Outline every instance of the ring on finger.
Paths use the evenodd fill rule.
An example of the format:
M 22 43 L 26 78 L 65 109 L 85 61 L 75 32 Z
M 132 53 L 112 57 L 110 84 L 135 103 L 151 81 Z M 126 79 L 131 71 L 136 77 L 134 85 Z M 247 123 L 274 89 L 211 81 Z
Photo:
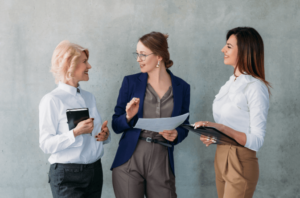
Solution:
M 210 137 L 208 137 L 207 140 L 208 142 L 210 139 Z

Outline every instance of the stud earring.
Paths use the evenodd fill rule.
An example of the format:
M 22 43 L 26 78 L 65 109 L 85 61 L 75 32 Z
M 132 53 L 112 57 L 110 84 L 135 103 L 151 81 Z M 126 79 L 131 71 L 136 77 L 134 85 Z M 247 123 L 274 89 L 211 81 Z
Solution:
M 159 65 L 160 61 L 157 62 L 159 63 L 155 66 L 158 68 L 159 68 Z

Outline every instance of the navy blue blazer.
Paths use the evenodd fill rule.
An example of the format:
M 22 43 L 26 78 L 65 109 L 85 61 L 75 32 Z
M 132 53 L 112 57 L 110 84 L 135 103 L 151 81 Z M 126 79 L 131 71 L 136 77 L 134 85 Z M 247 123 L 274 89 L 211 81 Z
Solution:
M 112 127 L 115 133 L 118 134 L 123 133 L 119 142 L 119 146 L 113 163 L 111 169 L 112 169 L 121 165 L 128 161 L 134 152 L 138 142 L 141 130 L 133 128 L 139 118 L 143 118 L 143 109 L 144 99 L 147 83 L 148 77 L 148 73 L 139 73 L 133 75 L 125 76 L 118 97 L 117 104 L 115 108 L 115 112 L 112 118 Z M 189 112 L 190 98 L 190 85 L 183 80 L 178 77 L 174 76 L 171 71 L 167 70 L 171 77 L 172 82 L 173 94 L 174 105 L 172 115 L 172 117 L 181 115 Z M 188 130 L 181 127 L 177 127 L 178 137 L 172 142 L 168 142 L 173 145 L 168 150 L 169 160 L 172 172 L 175 176 L 174 165 L 174 161 L 173 157 L 174 145 L 179 143 L 186 138 L 188 134 Z M 128 124 L 126 118 L 126 113 L 125 109 L 127 104 L 133 97 L 139 98 L 140 102 L 139 109 L 137 114 Z M 189 124 L 189 117 L 185 120 L 184 124 Z

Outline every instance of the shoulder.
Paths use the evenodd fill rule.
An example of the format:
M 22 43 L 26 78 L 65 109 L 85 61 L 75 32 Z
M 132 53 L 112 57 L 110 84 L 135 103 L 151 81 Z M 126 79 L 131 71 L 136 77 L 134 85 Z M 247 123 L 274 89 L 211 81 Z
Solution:
M 59 103 L 62 92 L 61 94 L 60 89 L 57 88 L 43 96 L 40 102 L 40 106 L 43 105 L 54 105 Z
M 265 84 L 264 82 L 259 79 L 252 77 L 254 79 L 250 82 L 249 82 L 244 90 L 244 93 L 249 101 L 254 100 L 261 99 L 259 100 L 264 100 L 268 102 L 269 100 L 269 92 L 268 88 Z
M 259 79 L 255 78 L 251 76 L 247 78 L 251 79 L 252 80 L 248 82 L 246 87 L 245 90 L 247 92 L 259 92 L 268 93 L 268 89 L 265 83 Z
M 128 75 L 124 77 L 124 80 L 129 81 L 135 81 L 139 79 L 140 77 L 147 76 L 147 74 L 145 73 L 139 72 L 141 73 L 131 74 L 133 75 Z
M 175 83 L 182 85 L 184 88 L 185 89 L 190 88 L 190 86 L 186 81 L 181 78 L 174 75 L 173 76 L 174 81 L 175 79 Z

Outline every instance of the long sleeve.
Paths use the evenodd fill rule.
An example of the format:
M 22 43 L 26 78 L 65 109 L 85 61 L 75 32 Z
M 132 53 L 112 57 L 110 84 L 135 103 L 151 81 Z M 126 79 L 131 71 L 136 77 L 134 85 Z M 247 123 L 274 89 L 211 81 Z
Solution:
M 190 99 L 190 85 L 187 85 L 187 87 L 183 96 L 183 103 L 182 107 L 181 114 L 189 113 Z M 177 127 L 176 129 L 178 133 L 178 136 L 174 142 L 175 145 L 181 142 L 186 138 L 188 134 L 188 130 L 185 129 L 181 127 Z M 189 124 L 189 116 L 184 122 L 183 124 Z
M 58 107 L 56 102 L 52 96 L 46 95 L 40 103 L 39 108 L 39 134 L 40 132 L 39 143 L 40 147 L 44 153 L 51 154 L 61 151 L 69 147 L 77 147 L 82 145 L 83 141 L 82 135 L 75 138 L 72 130 L 69 131 L 67 128 L 63 134 L 57 134 L 57 130 L 59 126 L 59 122 L 58 117 L 60 109 Z
M 126 77 L 124 77 L 121 88 L 120 87 L 119 95 L 117 100 L 117 104 L 115 108 L 115 112 L 112 118 L 112 127 L 114 131 L 114 132 L 118 134 L 123 132 L 128 129 L 132 128 L 134 124 L 137 120 L 137 116 L 136 116 L 128 123 L 127 124 L 126 115 L 126 106 L 129 101 L 128 98 L 128 92 L 129 88 L 128 81 Z
M 247 97 L 250 116 L 250 133 L 246 133 L 247 139 L 245 147 L 255 151 L 258 151 L 263 144 L 266 131 L 266 125 L 269 106 L 269 96 L 267 87 L 260 83 L 253 83 L 252 85 L 248 87 L 245 92 Z

